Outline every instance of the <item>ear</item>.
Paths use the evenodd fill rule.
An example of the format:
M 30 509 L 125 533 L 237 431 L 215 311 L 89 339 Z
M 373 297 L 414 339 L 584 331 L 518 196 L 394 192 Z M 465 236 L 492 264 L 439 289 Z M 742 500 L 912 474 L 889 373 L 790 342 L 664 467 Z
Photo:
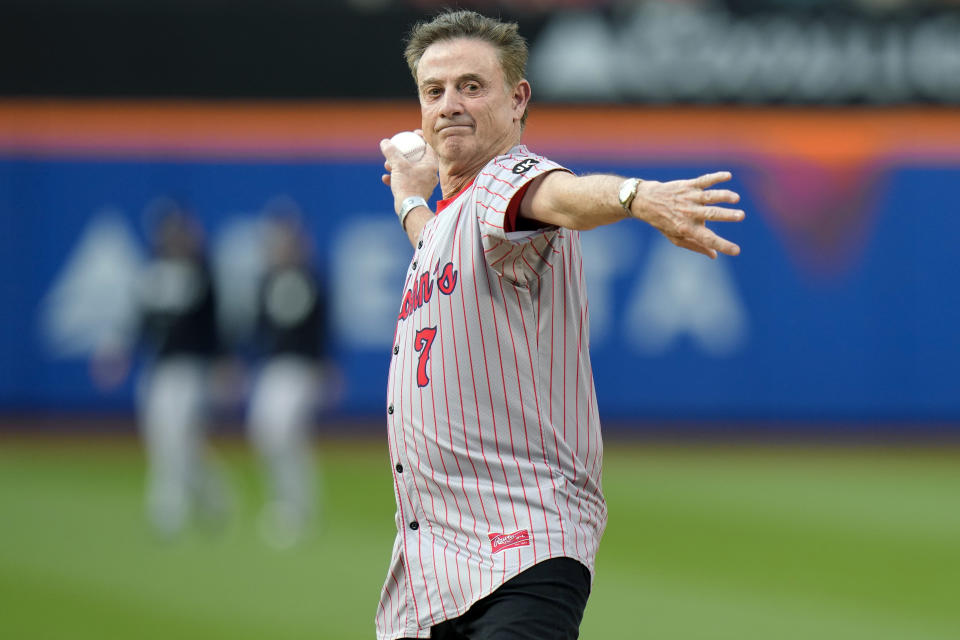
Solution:
M 514 111 L 516 120 L 519 121 L 522 117 L 526 109 L 531 97 L 531 87 L 529 83 L 526 79 L 521 79 L 512 92 L 512 104 Z

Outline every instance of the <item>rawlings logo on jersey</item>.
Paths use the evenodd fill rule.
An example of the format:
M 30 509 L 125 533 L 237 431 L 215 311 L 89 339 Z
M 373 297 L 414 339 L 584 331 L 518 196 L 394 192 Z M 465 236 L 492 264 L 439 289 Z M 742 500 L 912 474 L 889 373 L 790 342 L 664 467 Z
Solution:
M 528 158 L 519 162 L 513 167 L 512 171 L 514 174 L 521 175 L 526 173 L 532 168 L 540 162 L 537 160 L 532 158 Z
M 523 546 L 528 546 L 530 543 L 530 538 L 528 530 L 521 530 L 509 534 L 501 533 L 489 533 L 488 536 L 490 540 L 492 548 L 492 553 L 494 553 L 508 549 Z
M 413 287 L 407 290 L 404 296 L 398 319 L 405 320 L 415 311 L 429 302 L 432 297 L 435 283 L 440 292 L 446 295 L 452 294 L 456 287 L 458 279 L 458 272 L 453 267 L 453 263 L 449 262 L 440 269 L 439 262 L 432 272 L 425 272 L 415 279 Z

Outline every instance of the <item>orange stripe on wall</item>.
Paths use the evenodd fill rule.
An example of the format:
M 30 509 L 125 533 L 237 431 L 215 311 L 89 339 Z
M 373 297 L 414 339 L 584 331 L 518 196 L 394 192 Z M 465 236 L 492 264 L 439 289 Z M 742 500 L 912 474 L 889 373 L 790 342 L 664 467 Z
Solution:
M 378 159 L 378 140 L 400 130 L 417 128 L 420 116 L 416 102 L 285 102 L 73 101 L 24 99 L 0 101 L 0 153 L 34 155 L 251 159 Z M 574 154 L 586 157 L 671 161 L 710 160 L 759 156 L 792 156 L 828 162 L 847 163 L 885 156 L 919 160 L 960 159 L 960 110 L 934 107 L 887 108 L 655 107 L 600 106 L 566 107 L 533 104 L 524 142 L 538 152 Z

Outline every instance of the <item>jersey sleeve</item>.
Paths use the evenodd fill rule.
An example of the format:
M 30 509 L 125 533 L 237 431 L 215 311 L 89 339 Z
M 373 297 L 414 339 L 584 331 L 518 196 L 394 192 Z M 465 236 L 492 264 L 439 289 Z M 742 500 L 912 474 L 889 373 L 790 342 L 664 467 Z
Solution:
M 564 167 L 544 157 L 530 153 L 521 147 L 509 155 L 499 156 L 486 165 L 475 181 L 474 190 L 475 206 L 483 247 L 488 264 L 499 274 L 515 284 L 523 286 L 548 267 L 546 261 L 551 252 L 557 228 L 548 224 L 534 230 L 516 231 L 520 200 L 533 180 L 555 170 L 568 170 Z

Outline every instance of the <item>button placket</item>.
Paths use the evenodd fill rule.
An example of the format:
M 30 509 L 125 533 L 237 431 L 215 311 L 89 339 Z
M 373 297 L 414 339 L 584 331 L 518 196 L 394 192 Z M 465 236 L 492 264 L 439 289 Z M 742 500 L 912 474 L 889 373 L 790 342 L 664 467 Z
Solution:
M 396 472 L 395 478 L 404 503 L 404 514 L 406 518 L 405 526 L 408 531 L 417 532 L 421 526 L 420 520 L 424 517 L 426 513 L 419 500 L 418 489 L 415 469 L 411 465 L 410 459 L 401 462 L 396 460 L 394 468 Z

